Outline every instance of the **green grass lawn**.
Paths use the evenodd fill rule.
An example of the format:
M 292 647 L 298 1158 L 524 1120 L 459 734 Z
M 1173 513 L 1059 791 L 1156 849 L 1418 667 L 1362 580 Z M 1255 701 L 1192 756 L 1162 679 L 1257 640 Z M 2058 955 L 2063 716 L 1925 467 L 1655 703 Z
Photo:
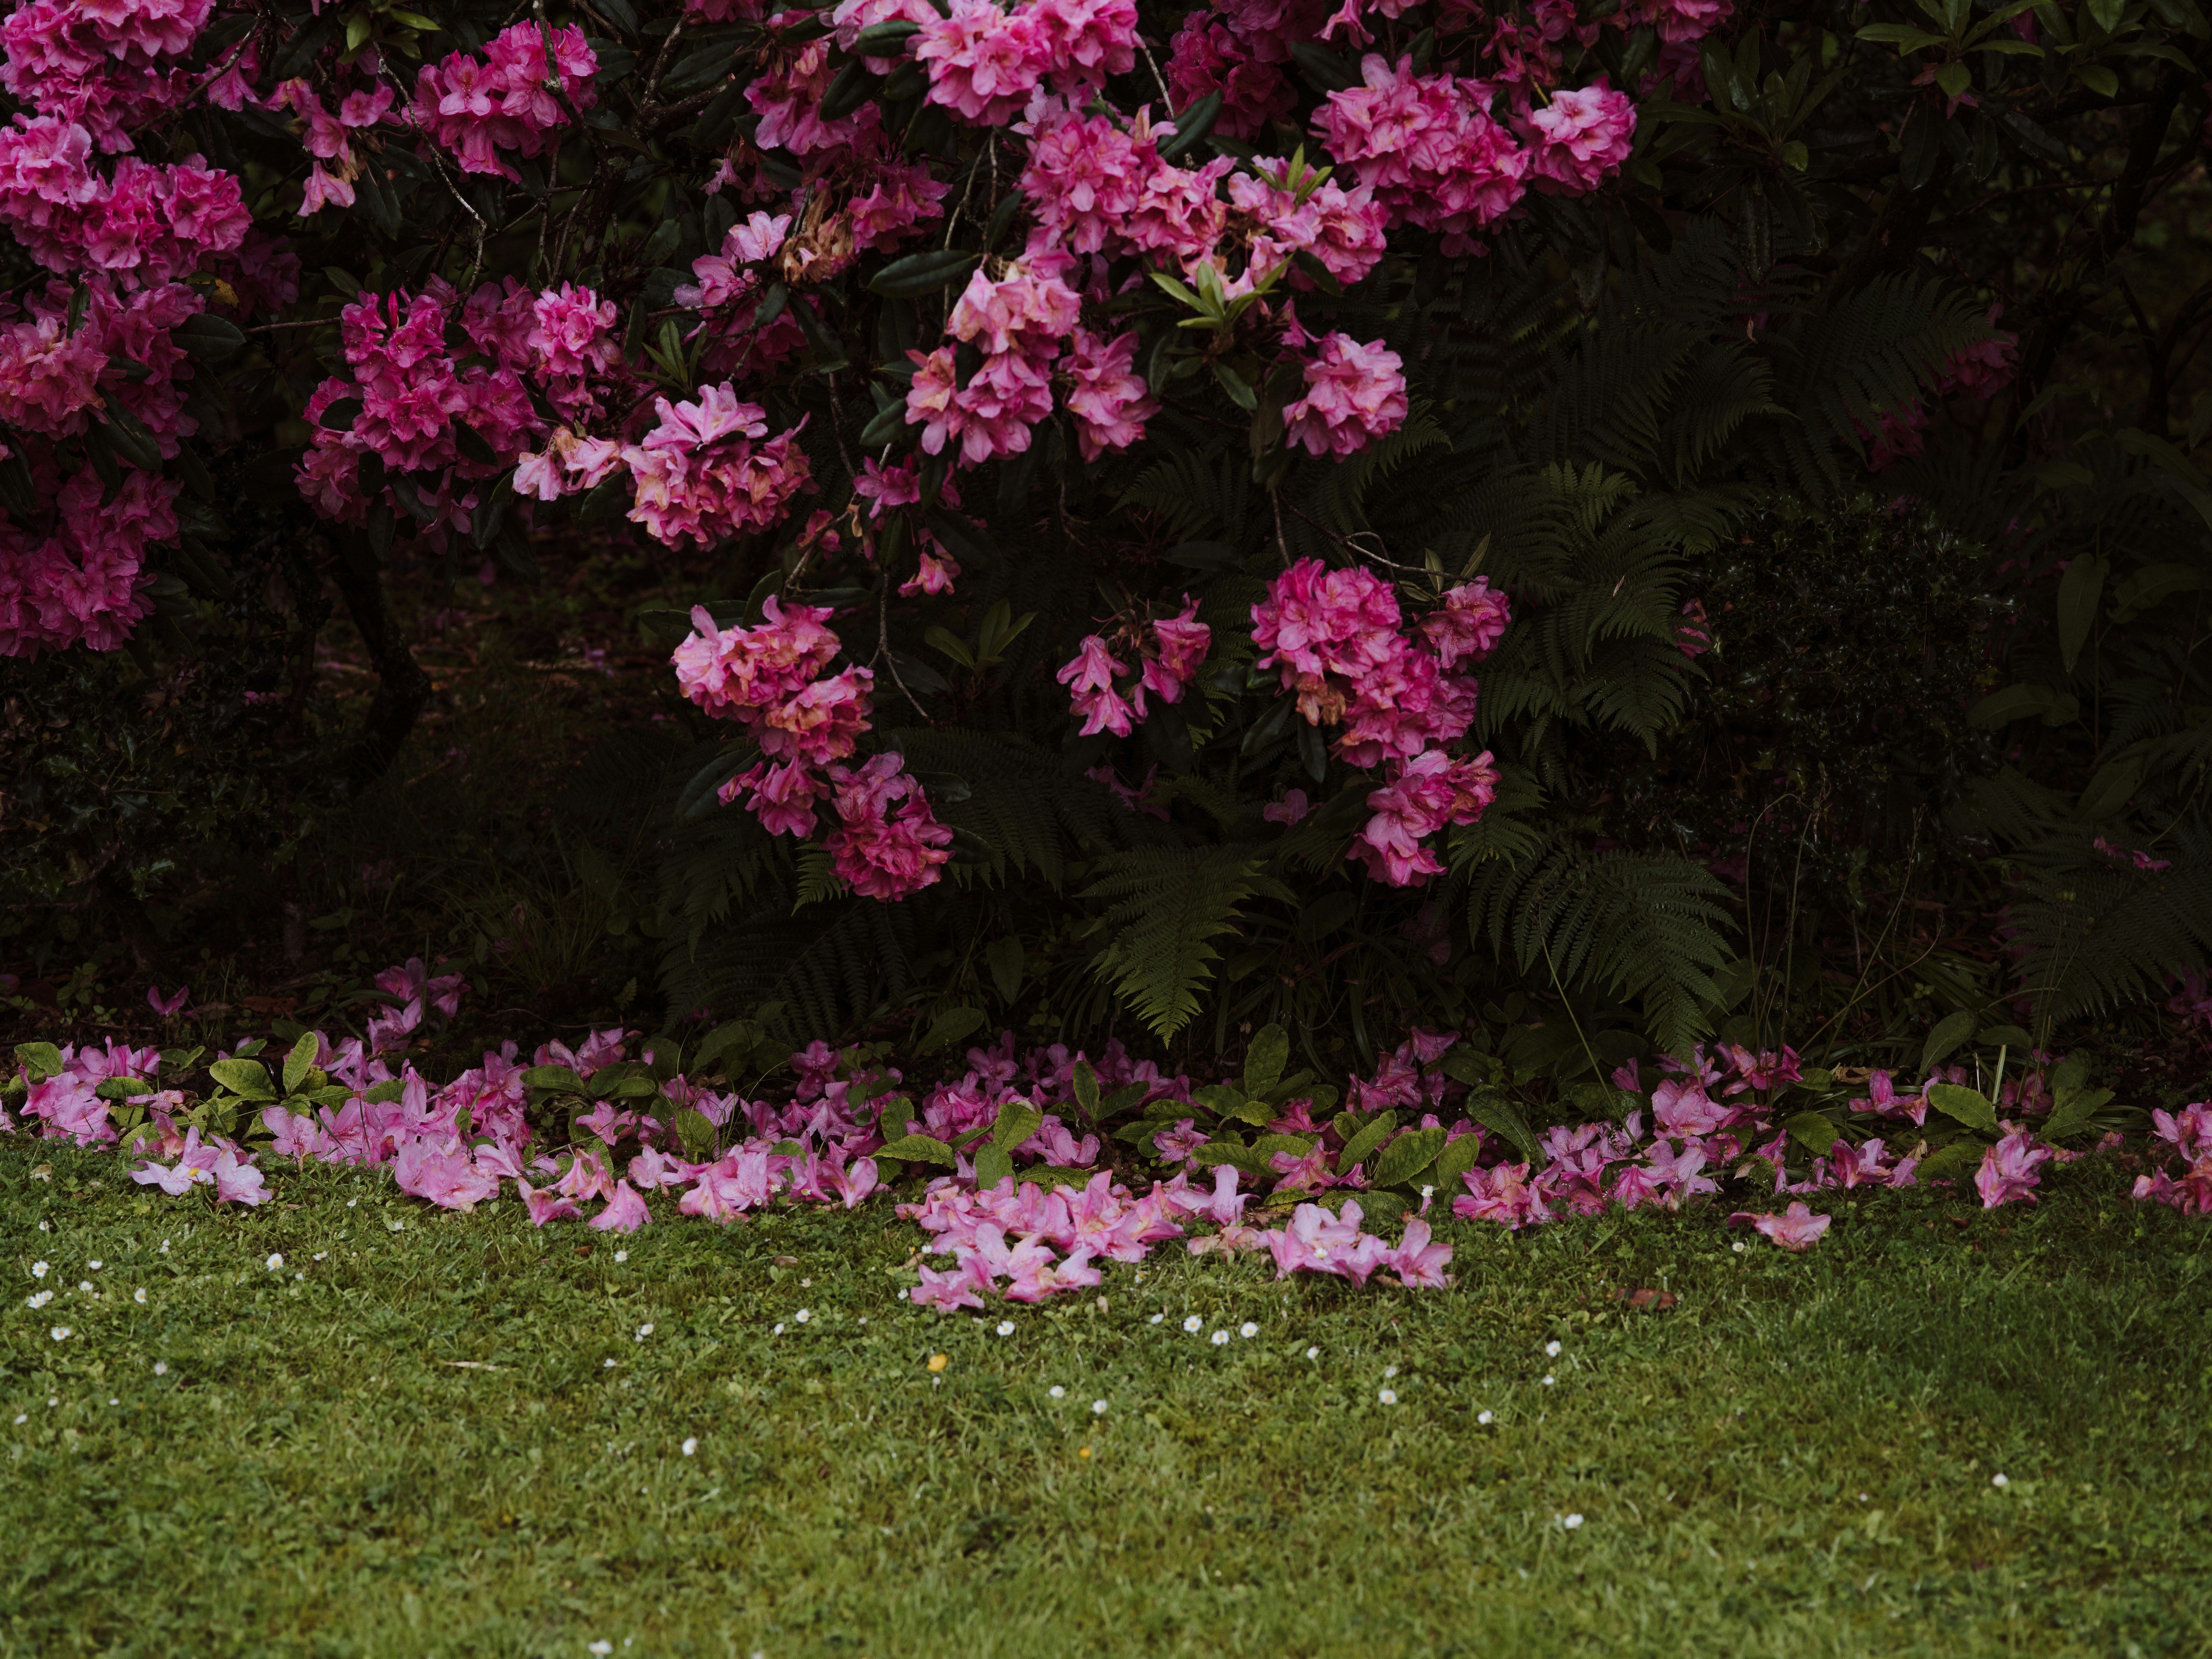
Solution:
M 921 1235 L 884 1207 L 601 1237 L 574 1224 L 534 1232 L 513 1201 L 474 1217 L 426 1211 L 375 1173 L 271 1170 L 278 1201 L 257 1212 L 217 1212 L 128 1186 L 115 1158 L 19 1140 L 0 1144 L 0 1223 L 13 1291 L 0 1336 L 6 1561 L 0 1645 L 9 1654 L 575 1655 L 913 1656 L 1623 1654 L 2192 1654 L 2212 1650 L 2212 1492 L 2207 1489 L 2212 1229 L 2126 1201 L 2119 1172 L 2091 1161 L 2048 1181 L 2043 1205 L 1972 1217 L 1913 1192 L 1831 1204 L 1838 1224 L 1808 1258 L 1724 1232 L 1720 1212 L 1568 1221 L 1522 1237 L 1446 1223 L 1459 1250 L 1449 1292 L 1273 1279 L 1272 1263 L 1158 1251 L 1144 1267 L 1109 1267 L 1103 1294 L 973 1317 L 911 1311 L 896 1294 Z M 1680 1298 L 1669 1312 L 1630 1310 L 1618 1292 L 1651 1288 Z

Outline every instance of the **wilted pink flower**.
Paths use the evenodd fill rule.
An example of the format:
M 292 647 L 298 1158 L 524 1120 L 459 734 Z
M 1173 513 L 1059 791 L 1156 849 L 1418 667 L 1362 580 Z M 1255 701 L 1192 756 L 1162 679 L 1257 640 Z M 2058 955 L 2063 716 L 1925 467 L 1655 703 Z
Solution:
M 651 1223 L 651 1214 L 644 1200 L 625 1180 L 615 1182 L 612 1194 L 600 1213 L 592 1218 L 589 1224 L 594 1230 L 633 1232 Z
M 1408 409 L 1401 357 L 1378 341 L 1363 345 L 1338 331 L 1322 337 L 1319 353 L 1304 363 L 1305 395 L 1282 410 L 1286 442 L 1300 444 L 1313 455 L 1347 456 L 1398 429 Z
M 1635 106 L 1626 94 L 1609 88 L 1602 77 L 1584 88 L 1556 90 L 1545 105 L 1530 112 L 1528 121 L 1540 138 L 1532 162 L 1532 174 L 1576 195 L 1593 191 L 1628 159 L 1636 125 Z
M 1802 1200 L 1790 1203 L 1783 1215 L 1736 1212 L 1729 1217 L 1730 1224 L 1747 1221 L 1778 1247 L 1796 1254 L 1807 1250 L 1822 1237 L 1832 1224 L 1831 1217 L 1813 1215 Z
M 1133 732 L 1131 707 L 1115 690 L 1114 676 L 1126 672 L 1126 665 L 1109 653 L 1103 635 L 1091 635 L 1083 639 L 1077 657 L 1063 665 L 1055 677 L 1059 683 L 1069 687 L 1073 711 L 1085 720 L 1081 735 L 1091 736 L 1103 729 L 1126 738 Z
M 2051 1148 L 2036 1146 L 2031 1135 L 2024 1130 L 2014 1130 L 1988 1149 L 1973 1180 L 1985 1208 L 1995 1208 L 2015 1200 L 2034 1203 L 2033 1188 L 2040 1183 L 2036 1167 L 2052 1157 Z
M 1449 1265 L 1454 1250 L 1451 1245 L 1431 1243 L 1429 1224 L 1418 1215 L 1407 1217 L 1401 1246 L 1390 1255 L 1387 1264 L 1407 1287 L 1447 1287 L 1451 1281 L 1443 1270 Z

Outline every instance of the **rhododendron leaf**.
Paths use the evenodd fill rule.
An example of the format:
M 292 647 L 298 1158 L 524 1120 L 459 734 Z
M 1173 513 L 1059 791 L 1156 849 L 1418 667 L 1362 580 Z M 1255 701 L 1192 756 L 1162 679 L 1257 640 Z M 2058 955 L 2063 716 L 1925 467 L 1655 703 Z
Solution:
M 1009 936 L 993 941 L 983 953 L 994 985 L 1004 1000 L 1011 1004 L 1018 994 L 1023 981 L 1024 950 L 1019 938 Z
M 2123 810 L 2142 783 L 2145 771 L 2146 759 L 2141 753 L 2121 756 L 2100 769 L 2084 789 L 2071 814 L 2078 823 L 2093 823 L 2106 820 Z
M 1994 1135 L 1999 1127 L 1994 1106 L 1980 1091 L 1950 1084 L 1934 1084 L 1926 1090 L 1929 1104 L 1966 1126 Z
M 861 431 L 860 441 L 864 448 L 874 450 L 896 441 L 910 430 L 919 432 L 919 428 L 909 428 L 906 416 L 906 404 L 902 401 L 889 404 L 872 417 Z
M 661 77 L 660 90 L 666 95 L 681 100 L 703 91 L 726 76 L 732 68 L 733 56 L 728 46 L 714 46 L 683 58 Z
M 854 40 L 852 51 L 856 57 L 880 58 L 892 58 L 904 55 L 907 42 L 921 30 L 921 24 L 904 19 L 897 19 L 872 25 L 860 30 Z
M 924 1054 L 939 1052 L 966 1038 L 984 1024 L 987 1017 L 982 1010 L 971 1006 L 963 1006 L 950 1009 L 938 1016 L 917 1046 L 916 1052 Z
M 878 1149 L 872 1156 L 879 1160 L 887 1158 L 907 1162 L 929 1162 L 949 1169 L 954 1166 L 956 1160 L 951 1148 L 944 1142 L 928 1135 L 910 1133 Z
M 391 1079 L 373 1085 L 363 1095 L 364 1100 L 372 1104 L 393 1103 L 402 1099 L 405 1085 L 400 1079 Z
M 404 473 L 392 472 L 387 477 L 387 488 L 400 507 L 420 522 L 429 524 L 436 519 L 436 511 L 424 501 L 410 478 Z
M 2124 623 L 2179 593 L 2202 590 L 2209 585 L 2203 573 L 2192 566 L 2175 563 L 2153 565 L 2127 578 L 2114 592 L 2113 623 Z
M 1260 1176 L 1271 1176 L 1274 1172 L 1266 1155 L 1254 1148 L 1217 1139 L 1194 1149 L 1187 1161 L 1194 1167 L 1211 1168 L 1224 1164 L 1233 1165 L 1243 1173 Z
M 1482 1137 L 1479 1133 L 1468 1133 L 1449 1141 L 1438 1154 L 1427 1176 L 1428 1182 L 1442 1191 L 1449 1188 L 1455 1191 L 1462 1179 L 1480 1161 Z
M 270 75 L 279 82 L 303 74 L 313 59 L 339 28 L 340 20 L 334 13 L 313 20 L 295 34 L 274 54 L 270 65 Z
M 975 1182 L 980 1188 L 992 1188 L 1012 1176 L 1014 1168 L 1008 1152 L 994 1145 L 983 1147 L 974 1155 L 973 1164 Z
M 1790 1139 L 1814 1156 L 1825 1156 L 1840 1136 L 1833 1121 L 1821 1113 L 1809 1111 L 1798 1114 L 1785 1121 L 1784 1127 Z
M 1496 1091 L 1483 1089 L 1471 1092 L 1464 1108 L 1468 1116 L 1504 1138 L 1527 1161 L 1538 1164 L 1544 1162 L 1541 1144 L 1529 1128 L 1516 1106 L 1509 1097 Z
M 713 1123 L 697 1110 L 687 1107 L 673 1114 L 672 1127 L 684 1150 L 686 1158 L 694 1162 L 702 1161 L 715 1149 L 718 1133 Z
M 283 1091 L 289 1095 L 299 1091 L 314 1068 L 319 1048 L 319 1038 L 314 1032 L 306 1032 L 300 1036 L 286 1057 L 282 1072 Z
M 891 262 L 867 282 L 868 289 L 886 298 L 920 297 L 956 282 L 979 257 L 969 250 L 945 249 L 908 255 Z
M 1386 1109 L 1348 1139 L 1336 1164 L 1339 1175 L 1347 1174 L 1368 1158 L 1396 1128 L 1396 1113 Z
M 275 1101 L 277 1096 L 265 1069 L 258 1061 L 233 1058 L 214 1061 L 209 1067 L 210 1076 L 220 1085 L 243 1098 L 258 1101 Z
M 1291 41 L 1289 52 L 1301 72 L 1315 88 L 1325 96 L 1328 93 L 1347 90 L 1362 84 L 1358 68 L 1326 47 L 1309 40 Z
M 1445 1146 L 1449 1131 L 1441 1125 L 1408 1131 L 1385 1147 L 1373 1163 L 1372 1179 L 1375 1185 L 1385 1187 L 1405 1185 L 1421 1178 Z
M 1933 1028 L 1924 1043 L 1919 1067 L 1923 1073 L 1941 1063 L 1971 1037 L 1976 1028 L 1976 1016 L 1970 1011 L 1960 1010 L 1948 1016 Z
M 555 1065 L 530 1066 L 522 1072 L 521 1079 L 526 1088 L 533 1091 L 582 1094 L 586 1086 L 582 1080 L 571 1067 Z
M 112 1102 L 125 1102 L 135 1097 L 155 1093 L 155 1085 L 134 1077 L 117 1077 L 104 1079 L 94 1087 L 94 1093 L 97 1098 Z
M 983 246 L 986 252 L 993 252 L 1012 225 L 1024 202 L 1018 192 L 1009 192 L 1000 202 L 988 222 L 983 240 Z
M 1242 1076 L 1243 1089 L 1247 1096 L 1261 1099 L 1271 1096 L 1289 1058 L 1289 1038 L 1280 1025 L 1270 1023 L 1254 1033 L 1249 1044 Z

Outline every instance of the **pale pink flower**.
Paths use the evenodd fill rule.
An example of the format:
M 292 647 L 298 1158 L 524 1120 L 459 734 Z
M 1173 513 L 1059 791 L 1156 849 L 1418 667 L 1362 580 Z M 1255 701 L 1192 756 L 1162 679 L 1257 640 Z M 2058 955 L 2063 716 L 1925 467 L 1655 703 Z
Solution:
M 1831 1217 L 1814 1215 L 1802 1200 L 1790 1202 L 1783 1215 L 1736 1212 L 1729 1217 L 1730 1224 L 1747 1221 L 1768 1239 L 1784 1249 L 1797 1254 L 1807 1250 L 1822 1237 L 1832 1223 Z
M 1985 1208 L 1995 1208 L 2013 1200 L 2036 1202 L 2033 1189 L 2040 1183 L 2036 1167 L 2052 1158 L 2050 1147 L 2035 1146 L 2032 1136 L 2025 1130 L 2014 1130 L 1987 1150 L 1973 1181 Z
M 618 1181 L 605 1208 L 588 1223 L 594 1230 L 633 1232 L 651 1223 L 651 1216 L 644 1199 L 625 1181 Z

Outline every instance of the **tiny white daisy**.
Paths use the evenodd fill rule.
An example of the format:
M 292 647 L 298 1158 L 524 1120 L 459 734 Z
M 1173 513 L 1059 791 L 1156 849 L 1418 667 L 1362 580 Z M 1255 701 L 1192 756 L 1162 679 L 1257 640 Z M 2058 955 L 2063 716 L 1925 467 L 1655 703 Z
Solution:
M 1092 1401 L 1091 1409 L 1096 1415 L 1104 1415 L 1109 1408 L 1109 1402 L 1103 1399 L 1098 1399 Z
M 1053 1385 L 1048 1390 L 1048 1396 L 1055 1401 L 1065 1397 L 1066 1391 L 1063 1386 L 1058 1385 Z
M 1016 1328 L 1012 1321 L 1002 1321 L 996 1326 L 996 1334 L 1002 1337 L 1013 1335 Z
M 1224 1346 L 1231 1340 L 1230 1332 L 1225 1329 L 1217 1329 L 1212 1334 L 1211 1341 L 1215 1346 Z
M 53 1299 L 53 1292 L 50 1291 L 40 1291 L 26 1298 L 27 1305 L 35 1310 L 43 1308 Z
M 908 1299 L 909 1294 L 908 1288 L 902 1287 L 897 1292 L 897 1299 L 903 1300 Z
M 319 1262 L 326 1259 L 327 1252 L 319 1252 L 313 1254 L 312 1260 Z
M 153 1367 L 153 1374 L 157 1376 L 165 1376 L 169 1369 L 166 1361 L 156 1361 Z
M 96 1294 L 94 1288 L 89 1280 L 81 1280 L 77 1286 L 78 1291 L 88 1294 Z
M 358 1202 L 358 1199 L 355 1198 L 347 1200 L 346 1207 L 349 1208 L 356 1207 Z
M 1541 1379 L 1542 1384 L 1546 1386 L 1553 1386 L 1557 1380 L 1553 1375 L 1547 1374 Z
M 2002 1489 L 2008 1486 L 2008 1480 L 2005 1474 L 2000 1473 L 1993 1475 L 1991 1483 L 1996 1488 Z
M 34 1278 L 43 1279 L 50 1270 L 50 1264 L 45 1261 L 41 1260 L 33 1262 L 31 1270 Z
M 1383 1375 L 1386 1379 L 1394 1378 L 1399 1373 L 1399 1367 L 1394 1364 L 1385 1367 Z
M 638 1328 L 635 1335 L 635 1340 L 641 1342 L 653 1333 L 654 1326 L 647 1322 Z
M 57 1326 L 52 1328 L 51 1334 L 52 1340 L 58 1342 L 64 1340 L 70 1337 L 72 1333 L 69 1326 Z
M 794 1316 L 797 1322 L 803 1324 L 809 1322 L 811 1316 L 810 1310 L 803 1308 L 797 1311 Z
M 1305 1357 L 1310 1360 L 1316 1359 L 1321 1351 L 1317 1346 L 1311 1346 L 1306 1351 Z
M 1481 1425 L 1490 1425 L 1494 1420 L 1494 1413 L 1491 1410 L 1486 1409 L 1478 1413 L 1477 1423 Z
M 1565 1529 L 1571 1530 L 1579 1528 L 1583 1523 L 1584 1517 L 1578 1512 L 1572 1512 L 1563 1517 L 1560 1523 Z
M 1202 1328 L 1204 1322 L 1200 1316 L 1193 1315 L 1187 1317 L 1182 1323 L 1182 1328 L 1187 1333 L 1194 1334 Z
M 1165 1316 L 1164 1313 L 1156 1313 L 1151 1316 L 1149 1322 L 1154 1325 L 1161 1324 L 1164 1321 Z
M 1732 1248 L 1734 1253 L 1741 1254 L 1745 1251 L 1746 1246 L 1742 1241 L 1737 1241 L 1733 1243 Z
M 98 1271 L 101 1269 L 104 1264 L 101 1260 L 95 1259 L 88 1261 L 88 1268 L 92 1271 Z
M 1378 1391 L 1377 1398 L 1381 1404 L 1387 1407 L 1395 1405 L 1399 1398 L 1394 1390 L 1385 1388 Z
M 1241 1337 L 1249 1340 L 1258 1335 L 1259 1327 L 1255 1322 L 1248 1321 L 1240 1325 L 1238 1333 Z
M 594 1655 L 604 1656 L 611 1654 L 612 1650 L 612 1644 L 611 1641 L 602 1639 L 587 1644 L 587 1651 Z
M 1556 1357 L 1561 1352 L 1561 1344 L 1557 1340 L 1552 1340 L 1546 1345 L 1544 1351 L 1547 1357 Z
M 604 1368 L 611 1369 L 616 1367 L 618 1362 L 611 1357 L 604 1361 Z
M 619 1249 L 615 1252 L 613 1259 L 617 1263 L 626 1262 L 629 1255 L 625 1249 Z
M 778 1322 L 774 1325 L 772 1331 L 773 1334 L 780 1335 L 783 1334 L 786 1328 L 782 1322 Z
M 399 1221 L 392 1221 L 388 1224 L 389 1231 L 395 1233 L 404 1230 L 404 1223 Z
M 696 1455 L 698 1442 L 696 1437 L 687 1437 L 682 1443 L 681 1448 L 682 1454 L 687 1457 Z
M 19 1426 L 27 1421 L 27 1413 L 18 1413 L 14 1419 L 14 1423 Z

